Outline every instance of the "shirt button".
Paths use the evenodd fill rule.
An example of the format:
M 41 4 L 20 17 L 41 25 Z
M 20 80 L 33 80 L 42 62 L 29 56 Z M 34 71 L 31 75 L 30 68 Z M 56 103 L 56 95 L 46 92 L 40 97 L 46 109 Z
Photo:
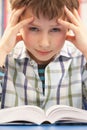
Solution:
M 37 91 L 42 92 L 42 88 L 40 86 L 39 88 L 38 86 Z
M 30 61 L 30 65 L 34 65 L 34 61 Z

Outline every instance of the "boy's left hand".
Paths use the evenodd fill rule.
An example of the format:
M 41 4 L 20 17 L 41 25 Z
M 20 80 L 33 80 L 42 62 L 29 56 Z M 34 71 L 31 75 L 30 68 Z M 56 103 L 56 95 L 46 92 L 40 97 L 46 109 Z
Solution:
M 72 42 L 83 54 L 86 58 L 87 60 L 87 31 L 83 25 L 83 24 L 77 10 L 75 9 L 73 10 L 73 14 L 68 8 L 64 7 L 65 12 L 69 21 L 63 21 L 65 20 L 58 19 L 58 23 L 59 23 L 70 30 L 72 30 L 74 34 L 75 35 L 68 35 L 66 36 L 66 40 L 68 40 Z

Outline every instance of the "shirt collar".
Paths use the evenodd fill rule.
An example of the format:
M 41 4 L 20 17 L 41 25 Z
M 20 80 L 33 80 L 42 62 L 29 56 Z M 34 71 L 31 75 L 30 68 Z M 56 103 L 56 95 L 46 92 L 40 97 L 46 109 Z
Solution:
M 71 57 L 71 59 L 79 56 L 83 54 L 74 46 L 75 45 L 68 41 L 65 41 L 63 48 L 61 50 L 60 55 L 62 56 L 70 59 Z
M 29 58 L 30 60 L 30 58 L 27 51 L 23 41 L 20 41 L 15 47 L 12 52 L 13 58 L 16 59 L 20 59 L 20 60 L 25 58 Z

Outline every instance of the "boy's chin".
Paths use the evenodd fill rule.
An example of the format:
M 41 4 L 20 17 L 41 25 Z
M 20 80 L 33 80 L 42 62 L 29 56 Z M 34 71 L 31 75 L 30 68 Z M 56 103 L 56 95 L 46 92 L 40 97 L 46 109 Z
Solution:
M 29 56 L 34 60 L 35 60 L 37 64 L 49 64 L 54 58 L 54 57 L 46 59 L 42 59 L 38 58 L 33 55 L 28 51 Z

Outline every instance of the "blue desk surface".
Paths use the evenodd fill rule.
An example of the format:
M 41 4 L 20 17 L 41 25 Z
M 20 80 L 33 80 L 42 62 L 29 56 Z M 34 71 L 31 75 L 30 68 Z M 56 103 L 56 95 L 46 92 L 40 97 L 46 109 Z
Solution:
M 87 130 L 87 125 L 73 125 L 75 126 L 71 125 L 55 125 L 57 126 L 53 125 L 43 125 L 37 126 L 33 125 L 35 126 L 31 125 L 10 125 L 12 126 L 8 125 L 0 125 L 0 130 Z

